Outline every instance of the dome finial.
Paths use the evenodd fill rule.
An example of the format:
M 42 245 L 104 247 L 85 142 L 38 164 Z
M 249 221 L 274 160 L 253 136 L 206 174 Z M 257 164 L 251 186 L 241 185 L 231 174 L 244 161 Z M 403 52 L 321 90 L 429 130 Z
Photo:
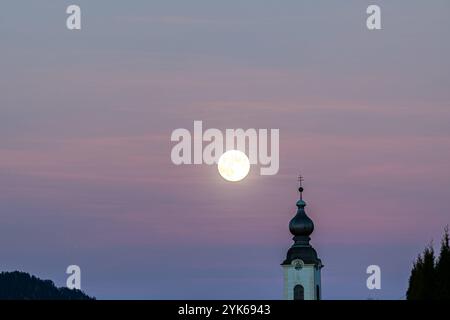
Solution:
M 302 200 L 302 194 L 304 190 L 303 185 L 302 187 L 302 183 L 304 180 L 303 176 L 300 174 L 298 177 L 299 186 L 298 190 L 299 192 L 300 200 Z

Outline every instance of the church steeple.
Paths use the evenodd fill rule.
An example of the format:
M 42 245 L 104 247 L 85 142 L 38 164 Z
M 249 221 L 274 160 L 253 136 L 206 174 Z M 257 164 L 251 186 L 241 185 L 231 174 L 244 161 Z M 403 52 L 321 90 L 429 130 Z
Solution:
M 310 236 L 314 230 L 314 223 L 307 215 L 305 211 L 306 203 L 303 199 L 303 195 L 304 189 L 302 185 L 303 177 L 299 176 L 299 199 L 296 204 L 297 208 L 297 214 L 290 220 L 289 229 L 293 237 L 294 243 L 288 251 L 285 259 L 282 264 L 285 271 L 285 299 L 299 299 L 302 297 L 309 300 L 320 299 L 320 270 L 323 266 L 321 260 L 318 258 L 316 250 L 309 244 Z
M 310 236 L 314 230 L 314 225 L 312 220 L 307 216 L 305 211 L 306 203 L 303 199 L 303 193 L 304 189 L 302 185 L 303 177 L 299 175 L 299 191 L 300 199 L 296 202 L 297 210 L 297 214 L 292 219 L 289 224 L 289 230 L 294 236 L 293 240 L 306 245 L 309 244 Z

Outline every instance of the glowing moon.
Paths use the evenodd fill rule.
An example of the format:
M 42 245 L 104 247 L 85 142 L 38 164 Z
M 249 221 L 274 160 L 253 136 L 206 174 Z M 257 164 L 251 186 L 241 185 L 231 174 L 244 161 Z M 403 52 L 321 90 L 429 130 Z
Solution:
M 224 179 L 228 181 L 235 182 L 239 181 L 243 179 L 248 175 L 250 168 L 250 163 L 248 158 L 244 152 L 236 150 L 229 150 L 222 154 L 218 162 L 218 170 L 220 174 Z

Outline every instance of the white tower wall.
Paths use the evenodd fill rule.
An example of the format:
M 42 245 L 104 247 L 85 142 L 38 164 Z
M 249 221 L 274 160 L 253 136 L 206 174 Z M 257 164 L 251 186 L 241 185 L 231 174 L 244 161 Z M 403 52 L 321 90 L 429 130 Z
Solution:
M 320 270 L 313 265 L 306 265 L 301 269 L 297 269 L 292 265 L 283 265 L 284 279 L 284 300 L 294 300 L 294 287 L 297 285 L 302 285 L 304 290 L 304 300 L 317 300 L 317 285 L 319 289 L 319 300 L 321 295 L 321 279 Z

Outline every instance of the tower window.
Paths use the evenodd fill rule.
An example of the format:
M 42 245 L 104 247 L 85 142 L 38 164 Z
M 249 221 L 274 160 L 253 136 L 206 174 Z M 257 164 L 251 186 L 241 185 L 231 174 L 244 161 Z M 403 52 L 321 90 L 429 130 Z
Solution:
M 320 300 L 320 289 L 319 285 L 316 285 L 316 300 Z
M 304 300 L 304 288 L 303 286 L 298 284 L 294 288 L 294 300 Z

